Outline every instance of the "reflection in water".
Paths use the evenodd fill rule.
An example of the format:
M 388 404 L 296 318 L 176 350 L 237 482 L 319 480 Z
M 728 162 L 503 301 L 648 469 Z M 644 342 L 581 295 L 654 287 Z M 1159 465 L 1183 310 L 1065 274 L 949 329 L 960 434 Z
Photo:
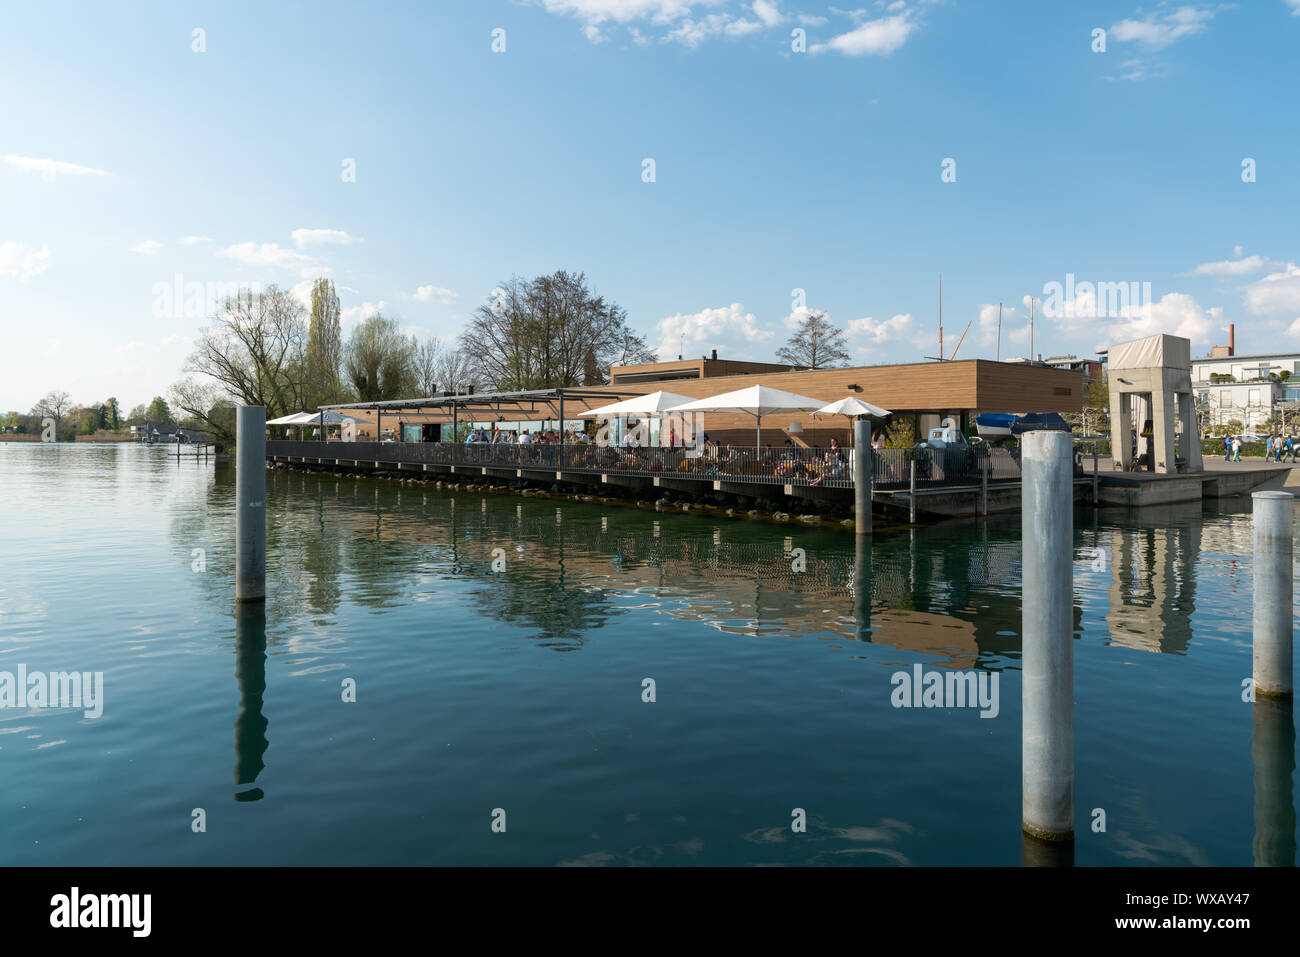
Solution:
M 1139 528 L 1113 529 L 1099 537 L 1099 545 L 1109 544 L 1108 560 L 1110 569 L 1109 611 L 1106 617 L 1112 643 L 1144 651 L 1185 654 L 1191 642 L 1191 617 L 1195 609 L 1195 585 L 1194 568 L 1202 549 L 1202 524 L 1199 504 L 1191 503 L 1192 509 L 1165 515 L 1166 510 L 1139 510 L 1135 515 Z
M 871 606 L 872 584 L 871 564 L 872 558 L 871 537 L 866 535 L 855 535 L 855 550 L 853 587 L 854 601 L 854 619 L 856 626 L 855 638 L 859 641 L 869 642 L 871 629 Z
M 266 687 L 266 623 L 264 602 L 238 604 L 235 615 L 235 674 L 240 693 L 240 710 L 235 722 L 235 782 L 237 786 L 253 785 L 264 766 L 263 758 L 269 744 L 266 734 L 268 722 L 263 713 L 263 699 Z M 234 801 L 241 802 L 260 800 L 264 795 L 259 787 L 234 793 Z
M 1043 841 L 1022 831 L 1021 864 L 1026 867 L 1072 867 L 1075 863 L 1075 841 L 1055 842 Z
M 1295 769 L 1295 734 L 1292 699 L 1260 698 L 1253 705 L 1252 757 L 1254 766 L 1255 830 L 1253 845 L 1254 862 L 1256 866 L 1294 866 L 1296 850 L 1296 813 L 1293 798 L 1293 773 Z

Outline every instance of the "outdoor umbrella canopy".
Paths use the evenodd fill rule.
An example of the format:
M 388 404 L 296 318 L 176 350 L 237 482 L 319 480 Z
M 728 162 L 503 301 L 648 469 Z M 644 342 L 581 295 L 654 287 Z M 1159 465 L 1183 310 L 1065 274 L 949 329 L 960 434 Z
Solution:
M 889 411 L 851 396 L 849 396 L 815 410 L 814 415 L 843 415 L 853 417 L 865 415 L 875 418 L 883 418 L 891 414 Z
M 316 421 L 317 414 L 306 412 L 299 412 L 285 415 L 265 422 L 265 426 L 292 425 L 297 425 L 304 424 L 308 421 Z
M 672 410 L 676 407 L 692 400 L 688 397 L 661 390 L 617 402 L 581 413 L 579 417 L 621 417 L 631 415 L 653 415 Z
M 342 424 L 357 421 L 352 418 L 331 410 L 314 412 L 306 411 L 288 414 L 266 422 L 266 426 L 279 425 L 296 425 L 319 424 L 323 413 L 325 425 Z
M 673 412 L 742 412 L 754 415 L 756 420 L 756 448 L 761 446 L 761 417 L 772 412 L 791 411 L 813 411 L 823 407 L 824 401 L 760 385 L 750 387 L 704 399 L 692 401 L 674 408 Z

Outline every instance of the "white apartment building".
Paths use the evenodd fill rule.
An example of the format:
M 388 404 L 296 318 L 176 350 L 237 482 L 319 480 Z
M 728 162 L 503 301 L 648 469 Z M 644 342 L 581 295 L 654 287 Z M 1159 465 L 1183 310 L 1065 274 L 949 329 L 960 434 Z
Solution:
M 1212 425 L 1240 419 L 1247 433 L 1261 433 L 1281 402 L 1300 402 L 1300 353 L 1218 356 L 1192 359 L 1192 381 L 1197 403 L 1208 409 L 1208 422 Z M 1231 376 L 1231 381 L 1211 381 L 1224 376 Z M 1289 374 L 1285 382 L 1281 377 L 1282 373 Z M 1270 374 L 1280 377 L 1271 380 Z

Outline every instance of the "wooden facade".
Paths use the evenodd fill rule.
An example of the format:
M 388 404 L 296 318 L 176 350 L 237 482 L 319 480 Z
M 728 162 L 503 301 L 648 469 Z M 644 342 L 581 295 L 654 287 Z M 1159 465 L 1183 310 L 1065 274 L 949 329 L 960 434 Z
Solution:
M 801 371 L 784 371 L 670 380 L 618 381 L 619 368 L 612 369 L 614 384 L 604 388 L 621 393 L 604 400 L 571 398 L 565 401 L 564 418 L 575 419 L 582 412 L 632 395 L 664 390 L 692 398 L 704 398 L 760 384 L 830 402 L 851 394 L 902 416 L 914 416 L 919 429 L 936 426 L 945 415 L 956 418 L 981 412 L 1078 412 L 1082 409 L 1083 385 L 1081 372 L 973 358 L 968 360 Z M 815 417 L 810 413 L 786 412 L 763 417 L 763 444 L 782 445 L 788 437 L 800 445 L 827 445 L 831 436 L 847 444 L 851 425 L 844 417 Z M 500 409 L 462 409 L 456 414 L 460 422 L 478 422 L 559 419 L 559 402 L 545 399 L 527 407 L 504 404 Z M 704 413 L 704 426 L 710 437 L 724 444 L 751 445 L 754 439 L 754 417 L 746 414 Z M 386 409 L 383 414 L 384 429 L 395 428 L 398 423 L 451 422 L 451 411 L 402 412 Z M 360 419 L 359 436 L 375 436 L 375 410 L 356 410 L 346 413 Z M 788 432 L 791 423 L 798 423 L 803 431 Z M 662 364 L 677 370 L 678 362 Z M 722 360 L 691 360 L 712 364 Z

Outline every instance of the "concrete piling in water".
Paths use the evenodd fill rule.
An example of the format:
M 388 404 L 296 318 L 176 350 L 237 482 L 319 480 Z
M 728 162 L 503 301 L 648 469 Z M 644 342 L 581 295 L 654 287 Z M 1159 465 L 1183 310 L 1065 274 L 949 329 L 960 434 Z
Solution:
M 859 535 L 870 535 L 872 530 L 871 507 L 872 469 L 870 439 L 870 424 L 867 419 L 859 418 L 854 421 L 853 434 L 853 462 L 855 517 L 855 532 Z
M 266 478 L 265 445 L 265 407 L 244 406 L 237 408 L 236 460 L 236 602 L 264 601 L 265 597 Z
M 1293 643 L 1293 567 L 1292 563 L 1294 498 L 1291 493 L 1282 491 L 1260 491 L 1252 493 L 1253 555 L 1253 682 L 1256 695 L 1290 697 L 1293 693 L 1292 647 Z
M 909 496 L 909 522 L 915 525 L 916 517 L 916 460 L 912 459 L 910 463 Z
M 1292 698 L 1265 696 L 1258 697 L 1252 706 L 1252 761 L 1254 769 L 1254 836 L 1252 844 L 1254 864 L 1258 867 L 1294 867 L 1296 854 L 1296 813 L 1292 783 L 1295 770 L 1295 733 Z
M 1033 431 L 1022 437 L 1022 610 L 1022 722 L 1022 829 L 1031 837 L 1052 842 L 1068 842 L 1074 839 L 1073 634 L 1073 505 L 1071 436 L 1065 432 Z

